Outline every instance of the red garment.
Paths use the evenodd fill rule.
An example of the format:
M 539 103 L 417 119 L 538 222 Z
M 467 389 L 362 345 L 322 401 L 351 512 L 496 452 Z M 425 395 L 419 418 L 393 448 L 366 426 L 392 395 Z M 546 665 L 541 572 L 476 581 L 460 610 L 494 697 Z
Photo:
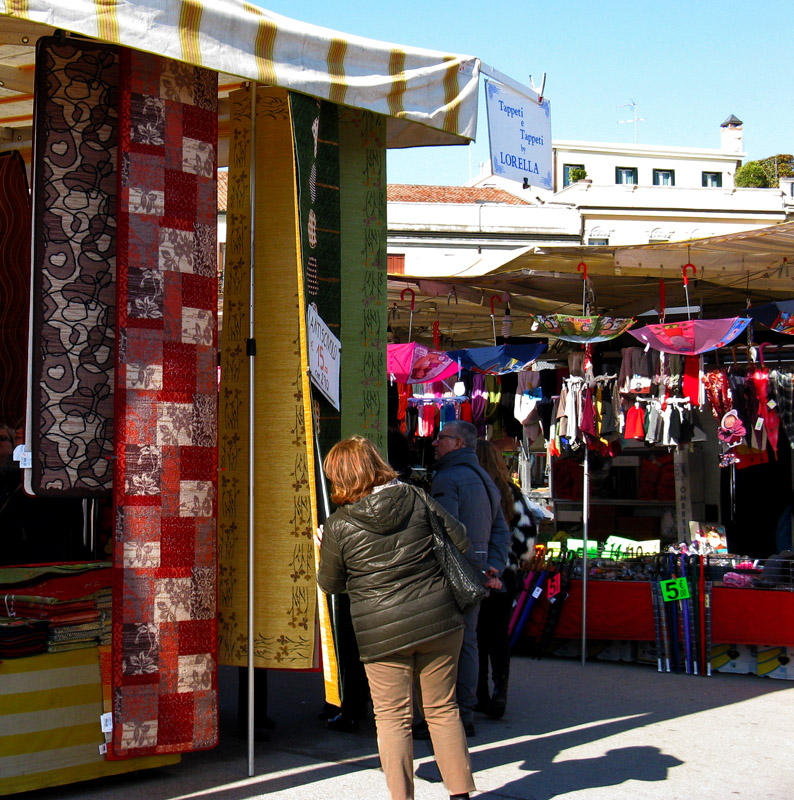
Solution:
M 715 370 L 704 374 L 703 379 L 707 398 L 711 407 L 713 415 L 717 420 L 721 420 L 725 413 L 732 408 L 732 399 L 727 374 L 722 370 Z
M 682 389 L 683 397 L 689 397 L 693 405 L 699 405 L 700 367 L 700 356 L 685 356 Z
M 643 408 L 635 404 L 627 410 L 624 437 L 626 439 L 644 439 L 645 434 L 644 429 L 645 412 Z
M 776 408 L 770 409 L 767 404 L 769 399 L 768 394 L 768 384 L 769 370 L 765 368 L 757 368 L 749 376 L 752 381 L 755 388 L 758 401 L 758 416 L 763 418 L 766 431 L 769 442 L 775 452 L 777 452 L 778 446 L 778 437 L 780 420 Z
M 460 419 L 465 421 L 472 422 L 473 418 L 472 409 L 472 405 L 470 401 L 466 401 L 460 404 Z

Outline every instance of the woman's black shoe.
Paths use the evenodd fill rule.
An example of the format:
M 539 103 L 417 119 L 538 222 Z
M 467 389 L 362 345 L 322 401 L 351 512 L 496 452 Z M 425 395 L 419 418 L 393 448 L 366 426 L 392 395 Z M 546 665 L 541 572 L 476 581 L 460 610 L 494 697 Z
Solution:
M 331 730 L 339 732 L 354 732 L 359 730 L 359 720 L 345 716 L 344 713 L 340 713 L 326 721 L 326 727 Z
M 336 706 L 326 702 L 322 710 L 317 717 L 319 720 L 326 721 L 340 714 L 341 710 L 339 706 Z

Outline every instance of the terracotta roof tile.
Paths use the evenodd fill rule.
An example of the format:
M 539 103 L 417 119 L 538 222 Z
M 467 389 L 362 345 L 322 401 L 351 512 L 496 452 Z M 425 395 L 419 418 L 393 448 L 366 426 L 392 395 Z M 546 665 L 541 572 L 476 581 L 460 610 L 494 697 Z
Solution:
M 479 202 L 486 202 L 516 205 L 530 205 L 525 201 L 504 190 L 491 187 L 471 187 L 420 185 L 388 184 L 387 189 L 387 201 L 392 202 L 440 203 L 452 203 L 463 204 Z

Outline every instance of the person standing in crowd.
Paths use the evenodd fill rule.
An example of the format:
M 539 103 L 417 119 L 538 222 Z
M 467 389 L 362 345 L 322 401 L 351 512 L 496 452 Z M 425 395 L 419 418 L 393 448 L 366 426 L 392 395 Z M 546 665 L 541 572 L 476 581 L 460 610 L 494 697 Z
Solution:
M 487 577 L 485 584 L 489 589 L 501 589 L 500 576 L 506 565 L 508 544 L 510 535 L 501 507 L 501 495 L 489 475 L 480 466 L 475 452 L 476 428 L 472 423 L 457 420 L 446 423 L 434 441 L 437 471 L 431 487 L 431 496 L 454 517 L 465 525 L 471 544 L 466 556 L 476 569 L 484 572 Z M 476 735 L 473 721 L 474 709 L 477 703 L 477 692 L 479 664 L 477 633 L 478 605 L 464 616 L 464 637 L 458 666 L 457 698 L 467 736 Z M 422 727 L 417 725 L 416 738 L 423 738 Z
M 511 530 L 508 564 L 502 575 L 503 590 L 493 592 L 481 602 L 477 630 L 479 661 L 479 672 L 476 709 L 496 719 L 501 718 L 506 710 L 509 674 L 510 652 L 508 631 L 513 602 L 518 588 L 521 563 L 531 557 L 534 549 L 536 530 L 531 512 L 523 493 L 510 478 L 505 462 L 498 448 L 490 441 L 477 439 L 476 452 L 479 463 L 491 478 L 500 492 L 502 512 Z M 491 696 L 489 685 L 489 664 L 493 683 L 493 693 Z
M 324 461 L 324 470 L 332 485 L 331 497 L 338 508 L 316 532 L 321 554 L 317 582 L 325 593 L 348 593 L 359 653 L 367 674 L 374 709 L 379 753 L 391 800 L 412 800 L 414 794 L 413 744 L 411 734 L 414 675 L 420 683 L 424 708 L 438 766 L 451 799 L 464 800 L 475 790 L 466 740 L 455 697 L 457 665 L 462 638 L 463 620 L 449 590 L 434 551 L 428 514 L 435 513 L 455 546 L 464 553 L 468 546 L 465 527 L 417 488 L 398 481 L 396 475 L 369 440 L 357 435 L 335 444 Z

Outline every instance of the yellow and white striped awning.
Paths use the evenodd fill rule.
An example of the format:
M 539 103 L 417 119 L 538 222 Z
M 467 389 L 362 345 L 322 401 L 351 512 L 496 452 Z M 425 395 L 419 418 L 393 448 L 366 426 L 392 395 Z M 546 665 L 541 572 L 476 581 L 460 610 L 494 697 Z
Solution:
M 476 58 L 396 45 L 344 34 L 285 17 L 237 0 L 29 0 L 0 0 L 0 13 L 22 20 L 165 56 L 249 80 L 288 88 L 344 105 L 364 109 L 388 116 L 388 147 L 441 144 L 460 144 L 475 138 L 480 62 Z

